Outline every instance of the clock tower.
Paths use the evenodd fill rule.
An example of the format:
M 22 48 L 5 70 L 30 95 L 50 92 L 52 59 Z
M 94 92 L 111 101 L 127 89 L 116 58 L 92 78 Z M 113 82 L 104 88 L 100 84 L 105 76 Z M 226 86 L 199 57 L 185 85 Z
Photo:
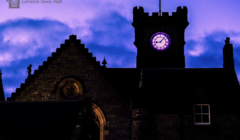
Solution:
M 181 8 L 181 6 L 178 7 L 176 12 L 173 12 L 171 17 L 168 12 L 162 12 L 162 16 L 159 16 L 157 12 L 152 13 L 152 16 L 149 16 L 149 13 L 144 13 L 144 9 L 140 6 L 140 8 L 134 7 L 133 12 L 133 21 L 132 25 L 135 29 L 135 41 L 134 43 L 137 48 L 137 68 L 185 68 L 185 64 L 184 47 L 185 43 L 184 35 L 186 27 L 189 25 L 187 14 L 188 12 L 186 7 Z

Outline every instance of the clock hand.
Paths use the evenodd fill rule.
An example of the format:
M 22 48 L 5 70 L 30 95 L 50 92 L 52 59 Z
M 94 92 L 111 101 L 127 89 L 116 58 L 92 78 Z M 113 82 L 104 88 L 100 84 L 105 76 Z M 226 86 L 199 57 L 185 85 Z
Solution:
M 161 41 L 158 42 L 157 40 L 155 43 L 161 43 L 164 38 L 165 40 L 165 36 Z
M 166 39 L 164 38 L 158 43 L 161 43 L 163 39 Z

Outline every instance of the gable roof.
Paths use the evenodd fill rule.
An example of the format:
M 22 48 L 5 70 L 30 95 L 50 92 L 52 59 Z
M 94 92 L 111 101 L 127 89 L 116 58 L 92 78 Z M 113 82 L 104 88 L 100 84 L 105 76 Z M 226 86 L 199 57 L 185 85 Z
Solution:
M 77 46 L 79 51 L 81 51 L 90 61 L 92 65 L 101 72 L 101 71 L 107 67 L 103 66 L 100 66 L 100 62 L 98 61 L 96 61 L 96 57 L 93 57 L 91 52 L 90 54 L 87 47 L 86 49 L 84 44 L 81 44 L 81 40 L 77 39 L 76 40 L 76 35 L 70 35 L 69 40 L 65 40 L 65 43 L 63 44 L 61 44 L 60 48 L 58 48 L 55 50 L 57 51 L 52 53 L 52 56 L 47 58 L 47 61 L 44 61 L 42 66 L 39 66 L 38 70 L 35 70 L 33 75 L 29 75 L 25 81 L 25 83 L 21 83 L 20 88 L 17 88 L 15 93 L 13 93 L 10 95 L 12 96 L 7 98 L 7 101 L 14 101 L 16 97 L 20 95 L 20 94 L 25 88 L 29 86 L 29 84 L 33 82 L 36 79 L 34 78 L 38 78 L 39 74 L 43 73 L 43 70 L 48 68 L 48 66 L 52 64 L 52 61 L 57 59 L 57 57 L 61 55 L 61 53 L 65 51 L 66 47 L 67 47 L 71 44 L 69 43 L 75 43 L 75 46 Z

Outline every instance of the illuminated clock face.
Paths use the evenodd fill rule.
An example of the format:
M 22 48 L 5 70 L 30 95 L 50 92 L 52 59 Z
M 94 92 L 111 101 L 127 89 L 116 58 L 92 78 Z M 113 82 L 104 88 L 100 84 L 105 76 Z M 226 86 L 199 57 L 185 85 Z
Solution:
M 153 48 L 155 48 L 157 50 L 162 51 L 167 49 L 170 45 L 170 38 L 166 33 L 162 32 L 158 32 L 154 34 L 153 34 L 150 41 Z

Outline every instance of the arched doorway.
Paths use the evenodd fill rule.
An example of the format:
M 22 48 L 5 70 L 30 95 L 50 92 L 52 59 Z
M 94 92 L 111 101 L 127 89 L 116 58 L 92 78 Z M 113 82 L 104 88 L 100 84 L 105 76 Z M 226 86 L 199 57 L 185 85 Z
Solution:
M 104 115 L 102 111 L 96 104 L 92 103 L 91 104 L 92 108 L 92 112 L 88 112 L 90 113 L 86 119 L 84 120 L 83 125 L 83 129 L 79 132 L 81 132 L 81 138 L 85 140 L 105 140 L 105 132 L 106 120 Z M 76 140 L 73 138 L 77 138 L 79 137 L 74 134 L 74 135 L 72 140 Z M 76 127 L 79 128 L 79 127 L 80 126 Z
M 106 120 L 104 115 L 101 109 L 94 103 L 92 103 L 92 109 L 94 117 L 93 116 L 93 121 L 92 125 L 93 125 L 92 127 L 93 129 L 91 133 L 96 134 L 98 132 L 99 135 L 94 135 L 93 138 L 94 136 L 94 140 L 96 139 L 101 140 L 105 140 L 105 135 L 104 131 L 105 133 Z
M 92 115 L 90 119 L 91 119 L 91 123 L 87 125 L 90 125 L 88 126 L 88 130 L 84 130 L 87 131 L 88 134 L 87 135 L 88 138 L 85 139 L 92 140 L 100 140 L 100 126 L 98 118 L 95 114 L 95 112 L 92 112 Z

